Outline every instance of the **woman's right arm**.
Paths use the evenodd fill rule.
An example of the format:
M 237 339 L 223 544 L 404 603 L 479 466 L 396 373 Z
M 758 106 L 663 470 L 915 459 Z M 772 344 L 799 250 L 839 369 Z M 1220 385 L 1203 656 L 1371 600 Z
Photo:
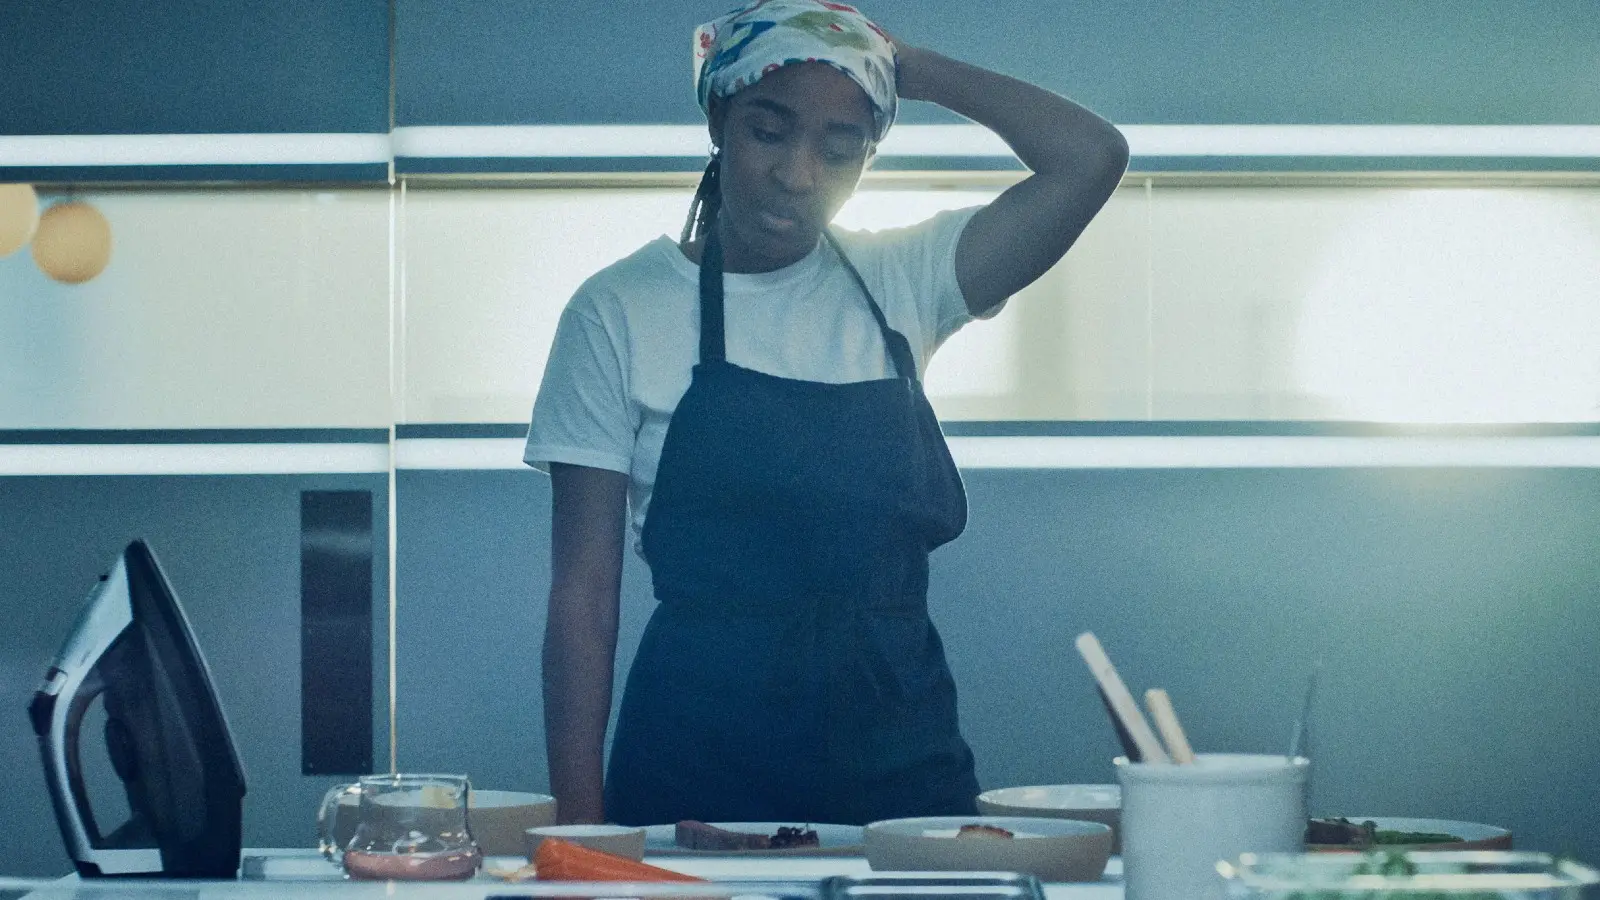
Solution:
M 562 823 L 597 823 L 605 821 L 602 796 L 604 739 L 610 712 L 618 624 L 628 475 L 591 467 L 552 463 L 552 578 L 543 651 L 543 692 L 547 756 L 551 787 Z

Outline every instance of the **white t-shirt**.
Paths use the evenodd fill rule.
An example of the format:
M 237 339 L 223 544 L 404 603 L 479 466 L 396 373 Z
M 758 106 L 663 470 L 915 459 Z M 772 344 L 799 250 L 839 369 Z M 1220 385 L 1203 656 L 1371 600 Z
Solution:
M 635 535 L 642 529 L 667 428 L 699 356 L 699 270 L 670 237 L 662 236 L 589 278 L 569 302 L 560 319 L 533 413 L 523 460 L 544 472 L 552 461 L 611 470 L 630 475 L 629 506 Z M 834 383 L 879 379 L 893 374 L 884 339 L 858 286 L 825 240 L 799 262 L 768 273 L 724 275 L 726 358 L 735 365 L 787 378 Z M 955 247 L 961 231 L 978 207 L 943 212 L 915 226 L 874 232 L 835 231 L 836 237 L 881 307 L 890 326 L 907 337 L 921 375 L 936 347 L 971 319 L 954 272 Z

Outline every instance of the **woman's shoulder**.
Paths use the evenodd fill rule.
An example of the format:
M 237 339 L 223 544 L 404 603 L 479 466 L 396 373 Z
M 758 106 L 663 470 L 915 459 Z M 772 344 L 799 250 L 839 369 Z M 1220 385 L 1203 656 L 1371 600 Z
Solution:
M 834 227 L 833 231 L 841 246 L 855 258 L 876 257 L 882 259 L 895 257 L 914 258 L 952 246 L 966 224 L 982 206 L 972 206 L 940 211 L 913 224 L 858 230 Z
M 914 224 L 871 230 L 851 230 L 834 227 L 833 232 L 841 248 L 864 277 L 889 287 L 896 283 L 907 283 L 919 290 L 926 290 L 930 283 L 948 275 L 953 279 L 953 262 L 956 244 L 965 225 L 981 207 L 975 206 L 940 211 Z
M 891 321 L 903 329 L 924 362 L 941 341 L 971 318 L 956 274 L 955 255 L 961 232 L 981 206 L 941 210 L 915 224 L 872 231 L 837 231 L 840 248 L 850 260 Z
M 684 258 L 675 241 L 664 235 L 643 245 L 626 256 L 603 267 L 586 278 L 569 301 L 568 310 L 592 312 L 599 315 L 625 313 L 631 306 L 670 291 L 681 290 L 686 285 L 693 285 L 692 264 Z

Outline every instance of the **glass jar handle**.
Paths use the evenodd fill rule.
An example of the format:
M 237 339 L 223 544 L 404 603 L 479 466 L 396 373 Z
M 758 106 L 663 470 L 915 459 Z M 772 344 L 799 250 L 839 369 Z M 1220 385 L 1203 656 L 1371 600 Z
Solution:
M 340 861 L 344 848 L 338 845 L 335 837 L 340 809 L 340 800 L 347 795 L 360 795 L 360 787 L 359 783 L 348 783 L 333 787 L 326 792 L 319 807 L 317 818 L 319 849 L 325 858 L 336 863 Z

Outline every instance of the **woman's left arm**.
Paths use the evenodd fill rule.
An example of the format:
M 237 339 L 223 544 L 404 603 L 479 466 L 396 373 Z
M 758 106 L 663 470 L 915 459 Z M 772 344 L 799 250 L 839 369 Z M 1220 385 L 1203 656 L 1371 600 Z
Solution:
M 968 222 L 957 244 L 955 272 L 970 312 L 980 316 L 1040 277 L 1064 255 L 1120 183 L 1129 158 L 1126 139 L 1111 123 L 1070 100 L 1032 84 L 896 41 L 900 97 L 934 102 L 990 129 L 1005 141 L 1032 174 L 1006 190 Z

